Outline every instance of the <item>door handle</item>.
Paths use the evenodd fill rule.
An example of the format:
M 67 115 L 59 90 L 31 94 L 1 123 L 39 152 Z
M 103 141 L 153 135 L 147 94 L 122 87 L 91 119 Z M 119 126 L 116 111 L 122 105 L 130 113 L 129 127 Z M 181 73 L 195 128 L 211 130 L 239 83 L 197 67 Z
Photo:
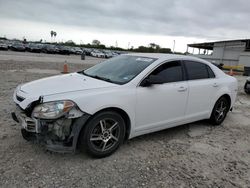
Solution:
M 213 87 L 218 87 L 218 85 L 219 84 L 215 83 L 214 82 Z
M 182 86 L 178 88 L 179 93 L 180 92 L 183 92 L 187 90 L 187 87 Z

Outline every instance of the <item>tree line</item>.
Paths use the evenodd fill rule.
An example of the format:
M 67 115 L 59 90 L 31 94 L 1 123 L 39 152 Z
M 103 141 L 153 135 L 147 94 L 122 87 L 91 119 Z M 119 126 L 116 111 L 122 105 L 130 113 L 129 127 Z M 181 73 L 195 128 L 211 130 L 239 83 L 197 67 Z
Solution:
M 74 41 L 70 40 L 69 40 L 65 42 L 55 42 L 55 37 L 56 39 L 57 33 L 54 31 L 50 31 L 51 38 L 51 42 L 45 42 L 47 44 L 56 44 L 68 46 L 77 47 L 93 48 L 98 49 L 106 49 L 110 50 L 127 51 L 135 52 L 150 53 L 173 53 L 170 48 L 163 48 L 159 45 L 154 43 L 151 43 L 147 46 L 140 46 L 136 48 L 135 49 L 132 45 L 130 48 L 126 49 L 120 47 L 114 46 L 107 47 L 107 46 L 103 44 L 98 40 L 96 39 L 91 42 L 93 43 L 81 44 L 76 44 Z M 38 41 L 33 41 L 33 42 L 37 43 L 41 43 L 44 42 L 42 39 Z M 26 43 L 28 42 L 24 36 L 23 42 Z M 7 38 L 1 36 L 2 40 L 7 40 Z M 53 40 L 54 37 L 54 42 Z
M 88 48 L 105 49 L 117 50 L 122 51 L 131 51 L 135 52 L 150 53 L 172 53 L 171 49 L 169 48 L 164 48 L 160 47 L 160 45 L 153 43 L 151 43 L 147 46 L 140 46 L 136 48 L 135 48 L 132 46 L 131 48 L 127 49 L 122 48 L 113 46 L 108 47 L 103 44 L 98 40 L 94 39 L 90 45 L 90 43 L 84 44 L 82 44 L 78 45 L 71 40 L 64 43 L 60 43 L 62 44 L 70 46 L 76 46 Z

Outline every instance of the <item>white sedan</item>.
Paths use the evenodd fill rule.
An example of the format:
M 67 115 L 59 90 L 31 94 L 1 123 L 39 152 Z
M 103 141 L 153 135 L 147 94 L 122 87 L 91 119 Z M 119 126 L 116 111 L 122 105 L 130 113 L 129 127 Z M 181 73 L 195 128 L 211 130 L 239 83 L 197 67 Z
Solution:
M 13 98 L 18 107 L 12 114 L 13 119 L 21 124 L 21 130 L 23 137 L 27 140 L 35 140 L 43 144 L 50 150 L 60 152 L 73 152 L 78 148 L 83 148 L 94 157 L 105 157 L 116 151 L 123 141 L 141 135 L 200 120 L 209 119 L 212 124 L 218 125 L 223 122 L 228 112 L 232 109 L 236 99 L 238 84 L 235 78 L 227 75 L 211 63 L 201 59 L 187 56 L 159 54 L 129 54 L 115 57 L 83 71 L 41 79 L 17 86 Z
M 92 51 L 90 54 L 91 56 L 99 58 L 105 58 L 105 54 L 103 52 L 97 51 Z

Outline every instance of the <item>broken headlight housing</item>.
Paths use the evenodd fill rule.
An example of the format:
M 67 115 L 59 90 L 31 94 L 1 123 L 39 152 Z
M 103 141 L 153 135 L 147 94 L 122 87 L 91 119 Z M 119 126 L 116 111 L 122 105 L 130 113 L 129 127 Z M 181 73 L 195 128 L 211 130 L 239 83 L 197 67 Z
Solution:
M 49 102 L 41 104 L 40 104 L 34 108 L 33 113 L 32 111 L 32 116 L 36 118 L 43 119 L 57 119 L 61 117 L 70 111 L 75 105 L 72 101 L 64 100 L 66 101 L 57 101 Z

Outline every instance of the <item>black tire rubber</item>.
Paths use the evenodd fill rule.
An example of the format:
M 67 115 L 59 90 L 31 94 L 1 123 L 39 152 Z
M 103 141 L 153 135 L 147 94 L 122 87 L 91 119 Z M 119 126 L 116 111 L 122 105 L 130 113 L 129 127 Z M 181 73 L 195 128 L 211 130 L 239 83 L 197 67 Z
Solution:
M 34 133 L 29 132 L 24 129 L 21 129 L 21 133 L 23 137 L 26 141 L 32 141 L 36 140 L 36 137 Z
M 230 108 L 230 104 L 227 98 L 226 97 L 222 97 L 218 99 L 214 106 L 211 116 L 209 120 L 212 125 L 220 125 L 225 119 Z M 226 108 L 226 112 L 224 116 L 221 120 L 218 121 L 216 118 L 216 110 L 218 107 L 218 106 L 221 102 L 222 101 L 226 104 L 227 110 Z
M 101 158 L 106 157 L 114 153 L 119 147 L 123 142 L 125 137 L 125 128 L 126 130 L 125 122 L 121 115 L 116 112 L 112 111 L 104 111 L 95 115 L 88 121 L 80 135 L 80 147 L 85 151 L 91 156 L 97 158 Z M 94 148 L 91 143 L 90 138 L 92 132 L 95 127 L 94 126 L 101 120 L 105 118 L 111 118 L 117 121 L 118 122 L 118 126 L 120 126 L 120 132 L 117 143 L 111 148 L 109 150 L 105 151 L 99 151 Z
M 247 83 L 249 82 L 245 83 L 244 88 L 246 94 L 250 94 L 250 90 L 246 88 L 248 87 L 246 86 L 250 83 Z

